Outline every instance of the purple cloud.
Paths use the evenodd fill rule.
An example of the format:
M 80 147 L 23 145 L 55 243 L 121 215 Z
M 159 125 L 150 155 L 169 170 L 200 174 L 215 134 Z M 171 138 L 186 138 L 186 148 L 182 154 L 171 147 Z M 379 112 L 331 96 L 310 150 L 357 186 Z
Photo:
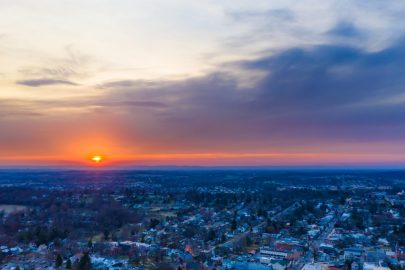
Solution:
M 47 86 L 50 85 L 68 85 L 75 86 L 79 85 L 75 83 L 67 80 L 51 79 L 30 79 L 26 80 L 20 80 L 16 82 L 17 84 L 22 85 L 33 87 Z

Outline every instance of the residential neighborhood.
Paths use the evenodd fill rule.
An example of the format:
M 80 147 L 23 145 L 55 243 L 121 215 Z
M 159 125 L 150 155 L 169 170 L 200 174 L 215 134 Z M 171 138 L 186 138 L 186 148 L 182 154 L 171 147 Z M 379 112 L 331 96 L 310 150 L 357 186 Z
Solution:
M 14 185 L 2 180 L 0 190 L 1 210 L 0 251 L 1 269 L 10 270 L 21 269 L 197 269 L 352 270 L 389 270 L 404 269 L 405 257 L 405 195 L 403 181 L 396 180 L 396 176 L 386 175 L 384 181 L 374 181 L 372 174 L 335 175 L 307 175 L 305 180 L 300 175 L 288 174 L 220 171 L 216 172 L 180 172 L 132 173 L 76 174 L 68 176 L 76 181 L 65 180 L 51 183 L 53 173 L 36 175 L 43 180 L 33 181 L 35 187 L 19 186 L 20 173 L 8 174 L 9 179 L 13 178 Z M 327 177 L 335 180 L 310 180 L 319 177 Z M 202 182 L 207 177 L 213 178 L 208 184 Z

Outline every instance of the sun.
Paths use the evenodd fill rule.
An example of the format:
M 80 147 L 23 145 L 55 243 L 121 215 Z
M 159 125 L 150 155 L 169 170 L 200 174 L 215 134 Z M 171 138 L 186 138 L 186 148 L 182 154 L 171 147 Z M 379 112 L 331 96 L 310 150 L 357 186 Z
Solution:
M 99 155 L 95 155 L 91 157 L 91 160 L 96 163 L 98 163 L 102 162 L 104 158 L 102 157 L 104 156 Z

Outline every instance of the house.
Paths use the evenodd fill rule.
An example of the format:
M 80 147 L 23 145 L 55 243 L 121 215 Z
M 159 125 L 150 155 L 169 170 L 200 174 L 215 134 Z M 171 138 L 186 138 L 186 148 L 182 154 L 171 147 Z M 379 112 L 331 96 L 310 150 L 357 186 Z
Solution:
M 344 258 L 347 259 L 360 258 L 363 254 L 363 249 L 354 247 L 350 248 L 346 248 L 344 251 Z
M 373 263 L 364 262 L 363 265 L 363 270 L 390 270 L 390 268 L 385 266 L 381 266 L 377 264 Z
M 309 263 L 305 264 L 301 270 L 327 270 L 322 264 L 316 263 Z
M 269 264 L 272 268 L 274 270 L 285 270 L 290 265 L 290 261 L 289 261 L 285 259 L 273 259 Z
M 297 260 L 302 254 L 302 249 L 295 247 L 291 249 L 289 248 L 271 248 L 263 247 L 262 249 L 261 247 L 259 254 L 263 257 L 268 257 L 276 259 L 280 259 Z

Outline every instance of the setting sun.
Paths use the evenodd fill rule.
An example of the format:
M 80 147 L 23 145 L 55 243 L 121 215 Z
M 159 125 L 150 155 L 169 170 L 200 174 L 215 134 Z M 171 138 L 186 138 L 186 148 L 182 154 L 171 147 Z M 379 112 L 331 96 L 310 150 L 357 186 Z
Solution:
M 103 159 L 104 158 L 100 155 L 96 155 L 94 156 L 90 159 L 96 163 L 100 163 Z

